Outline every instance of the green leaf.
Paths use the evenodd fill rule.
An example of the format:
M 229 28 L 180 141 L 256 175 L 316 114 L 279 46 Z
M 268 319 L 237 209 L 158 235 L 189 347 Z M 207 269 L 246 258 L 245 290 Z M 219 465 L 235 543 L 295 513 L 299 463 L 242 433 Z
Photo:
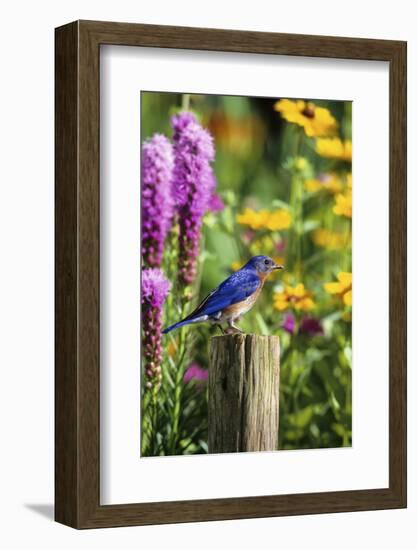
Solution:
M 303 224 L 303 229 L 304 233 L 307 233 L 315 229 L 320 226 L 321 226 L 321 222 L 317 220 L 305 220 Z
M 343 438 L 345 435 L 346 431 L 344 426 L 342 425 L 337 423 L 333 423 L 331 426 L 332 430 L 338 435 Z
M 341 409 L 340 405 L 333 392 L 331 392 L 330 395 L 330 400 L 332 407 L 335 412 L 337 412 Z
M 303 428 L 309 424 L 312 418 L 313 414 L 313 406 L 309 405 L 295 413 L 288 415 L 287 418 L 289 424 L 294 427 Z
M 263 335 L 269 336 L 271 333 L 262 316 L 258 311 L 255 316 L 257 322 L 260 330 Z
M 288 210 L 290 209 L 290 205 L 286 202 L 282 200 L 278 199 L 274 199 L 271 204 L 273 208 L 282 208 Z

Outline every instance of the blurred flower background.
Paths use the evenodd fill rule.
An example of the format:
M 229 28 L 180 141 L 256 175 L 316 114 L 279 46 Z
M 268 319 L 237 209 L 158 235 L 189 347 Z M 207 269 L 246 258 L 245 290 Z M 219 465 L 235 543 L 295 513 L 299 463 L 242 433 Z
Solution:
M 279 449 L 303 449 L 350 446 L 352 441 L 351 328 L 352 285 L 351 261 L 352 181 L 351 102 L 306 99 L 269 98 L 141 92 L 142 161 L 141 171 L 142 249 L 142 417 L 141 456 L 207 453 L 207 388 L 209 339 L 218 329 L 203 324 L 187 326 L 166 335 L 161 335 L 161 328 L 182 319 L 215 287 L 253 255 L 264 254 L 285 265 L 286 270 L 270 277 L 257 304 L 239 323 L 244 332 L 279 335 L 281 340 L 281 372 Z

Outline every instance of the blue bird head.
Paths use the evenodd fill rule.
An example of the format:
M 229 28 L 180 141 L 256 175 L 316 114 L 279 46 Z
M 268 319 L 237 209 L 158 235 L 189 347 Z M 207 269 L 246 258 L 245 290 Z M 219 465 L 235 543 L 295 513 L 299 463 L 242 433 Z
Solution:
M 272 272 L 272 271 L 280 269 L 284 269 L 284 266 L 275 263 L 270 257 L 262 255 L 252 257 L 245 265 L 244 268 L 249 268 L 255 270 L 259 276 L 260 275 L 265 276 Z

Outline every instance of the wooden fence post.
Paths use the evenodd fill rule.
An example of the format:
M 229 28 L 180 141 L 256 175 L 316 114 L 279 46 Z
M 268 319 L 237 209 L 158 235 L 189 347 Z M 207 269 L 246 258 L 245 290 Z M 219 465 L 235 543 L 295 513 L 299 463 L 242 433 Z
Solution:
M 280 353 L 279 338 L 275 336 L 262 336 L 251 334 L 231 334 L 211 338 L 210 355 L 208 398 L 208 453 L 218 453 L 252 451 L 269 451 L 278 449 L 279 409 L 279 389 Z

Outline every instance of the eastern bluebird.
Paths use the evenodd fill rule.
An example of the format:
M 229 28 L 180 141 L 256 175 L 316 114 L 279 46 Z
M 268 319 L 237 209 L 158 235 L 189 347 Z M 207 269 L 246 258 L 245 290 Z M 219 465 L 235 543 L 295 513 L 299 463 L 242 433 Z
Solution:
M 227 322 L 229 331 L 242 331 L 233 323 L 252 308 L 260 294 L 267 276 L 274 270 L 284 268 L 277 264 L 269 257 L 260 255 L 252 257 L 242 268 L 234 273 L 224 281 L 204 299 L 196 309 L 183 320 L 166 328 L 162 333 L 167 333 L 172 330 L 188 324 L 207 321 L 218 325 L 222 331 L 221 323 Z

